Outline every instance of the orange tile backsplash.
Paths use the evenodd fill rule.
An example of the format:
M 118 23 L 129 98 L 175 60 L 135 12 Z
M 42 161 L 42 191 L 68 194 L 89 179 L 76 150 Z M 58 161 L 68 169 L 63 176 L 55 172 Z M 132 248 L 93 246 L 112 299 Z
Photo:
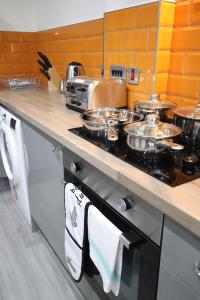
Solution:
M 65 78 L 66 68 L 67 64 L 73 61 L 77 61 L 83 64 L 87 75 L 92 76 L 99 76 L 101 73 L 101 66 L 103 63 L 103 19 L 95 20 L 67 26 L 43 31 L 37 33 L 37 39 L 34 47 L 37 47 L 37 49 L 32 48 L 33 51 L 39 49 L 43 52 L 48 56 L 52 63 L 59 71 L 62 78 Z
M 200 38 L 199 40 L 200 32 L 200 0 L 184 0 L 183 1 L 176 3 L 175 11 L 174 26 L 172 37 L 171 55 L 169 75 L 167 92 L 168 96 L 167 97 L 171 100 L 175 99 L 181 105 L 195 104 L 200 97 Z
M 91 21 L 43 31 L 34 33 L 22 32 L 0 32 L 0 72 L 5 73 L 39 73 L 39 65 L 35 62 L 39 58 L 35 52 L 39 50 L 43 52 L 48 56 L 52 63 L 59 71 L 62 77 L 65 78 L 66 67 L 69 62 L 74 61 L 79 61 L 83 64 L 88 75 L 93 76 L 101 75 L 101 66 L 103 63 L 103 22 L 102 18 L 97 20 Z M 47 80 L 42 76 L 41 77 L 42 83 L 47 84 Z
M 140 79 L 138 85 L 127 85 L 129 107 L 132 107 L 134 101 L 148 98 L 152 92 L 161 93 L 161 98 L 166 98 L 179 104 L 188 105 L 196 102 L 200 95 L 200 0 L 182 0 L 175 3 L 165 0 L 161 0 L 156 2 L 105 13 L 104 18 L 33 33 L 25 32 L 0 32 L 0 72 L 7 73 L 39 73 L 39 67 L 36 62 L 37 56 L 35 51 L 40 50 L 46 54 L 58 70 L 62 77 L 65 78 L 66 65 L 71 61 L 80 61 L 84 66 L 87 74 L 91 76 L 99 76 L 101 72 L 101 65 L 104 64 L 105 75 L 109 76 L 110 65 L 117 65 L 134 66 L 140 68 Z M 42 76 L 44 82 L 46 81 Z
M 133 106 L 133 102 L 144 97 L 148 98 L 152 92 L 152 84 L 156 53 L 156 38 L 158 31 L 158 22 L 159 2 L 155 2 L 153 3 L 106 13 L 104 17 L 105 28 L 104 41 L 104 60 L 105 74 L 109 76 L 110 65 L 123 65 L 127 67 L 138 67 L 140 70 L 140 77 L 138 85 L 131 85 L 127 83 L 128 99 L 129 108 Z

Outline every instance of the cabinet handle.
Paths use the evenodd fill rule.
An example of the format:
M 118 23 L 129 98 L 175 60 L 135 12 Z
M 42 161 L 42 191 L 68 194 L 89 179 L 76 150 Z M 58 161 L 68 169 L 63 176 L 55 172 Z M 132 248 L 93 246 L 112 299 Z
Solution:
M 61 150 L 61 146 L 58 144 L 52 144 L 51 149 L 52 152 L 57 152 Z
M 196 274 L 197 274 L 198 277 L 200 277 L 200 260 L 196 261 L 194 265 L 196 267 L 194 269 Z

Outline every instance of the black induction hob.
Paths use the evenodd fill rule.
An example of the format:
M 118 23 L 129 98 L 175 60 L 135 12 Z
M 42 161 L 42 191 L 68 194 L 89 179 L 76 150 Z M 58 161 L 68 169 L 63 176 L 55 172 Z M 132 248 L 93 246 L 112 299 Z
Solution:
M 177 152 L 172 154 L 169 151 L 161 153 L 161 155 L 154 155 L 146 157 L 137 156 L 137 151 L 135 153 L 127 147 L 126 143 L 126 139 L 124 135 L 119 135 L 118 141 L 110 142 L 101 137 L 91 135 L 84 127 L 75 128 L 69 129 L 69 131 L 84 139 L 88 141 L 107 152 L 124 161 L 143 171 L 148 174 L 172 187 L 174 187 L 191 181 L 195 179 L 200 178 L 200 167 L 199 165 L 195 167 L 195 173 L 191 174 L 187 174 L 182 171 L 182 159 L 183 153 Z

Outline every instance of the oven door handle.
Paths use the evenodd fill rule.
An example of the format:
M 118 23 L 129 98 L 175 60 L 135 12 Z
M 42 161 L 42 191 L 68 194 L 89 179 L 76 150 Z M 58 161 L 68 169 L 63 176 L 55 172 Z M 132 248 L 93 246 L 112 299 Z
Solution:
M 126 247 L 128 249 L 134 248 L 138 247 L 145 242 L 146 242 L 146 239 L 141 236 L 134 230 L 130 230 L 121 234 L 120 239 L 120 240 L 124 247 Z M 73 183 L 81 192 L 82 186 L 83 185 L 79 182 L 75 182 Z M 65 179 L 62 179 L 61 182 L 64 186 L 65 185 L 68 183 Z
M 76 188 L 80 190 L 81 190 L 82 186 L 82 184 L 80 183 L 75 183 L 77 182 L 73 183 Z M 62 179 L 61 181 L 61 185 L 62 184 L 65 186 L 68 182 L 64 179 Z
M 122 244 L 128 249 L 139 247 L 141 245 L 146 242 L 146 239 L 143 237 L 139 235 L 134 230 L 130 230 L 121 234 L 120 239 Z

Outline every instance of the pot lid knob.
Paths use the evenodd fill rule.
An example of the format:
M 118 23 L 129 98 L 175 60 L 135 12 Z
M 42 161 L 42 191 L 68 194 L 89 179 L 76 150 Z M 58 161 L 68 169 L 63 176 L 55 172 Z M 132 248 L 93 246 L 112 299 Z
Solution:
M 160 98 L 159 94 L 154 93 L 154 94 L 151 95 L 151 100 L 157 102 Z
M 147 114 L 146 118 L 146 122 L 148 126 L 157 126 L 157 125 L 159 121 L 159 116 L 156 114 Z

